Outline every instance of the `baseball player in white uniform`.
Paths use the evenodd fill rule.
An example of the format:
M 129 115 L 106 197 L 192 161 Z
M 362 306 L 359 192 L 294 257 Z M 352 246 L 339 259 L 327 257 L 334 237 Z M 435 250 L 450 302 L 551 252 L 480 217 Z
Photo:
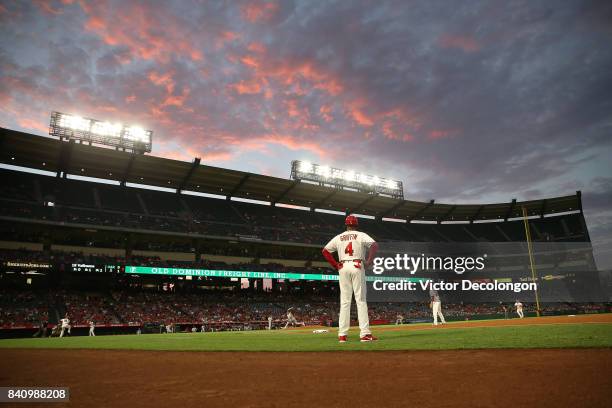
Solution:
M 524 318 L 523 308 L 523 304 L 518 300 L 517 300 L 514 305 L 516 309 L 516 312 L 520 319 Z
M 70 334 L 70 321 L 67 315 L 64 318 L 60 319 L 61 330 L 60 334 L 60 338 L 64 336 L 66 330 L 67 332 L 68 330 L 68 334 Z
M 339 272 L 340 297 L 339 330 L 338 332 L 339 342 L 343 343 L 347 341 L 350 324 L 350 311 L 353 293 L 356 301 L 360 331 L 360 341 L 365 342 L 377 340 L 370 332 L 368 310 L 366 300 L 366 290 L 365 267 L 371 265 L 378 247 L 377 243 L 367 234 L 357 230 L 359 220 L 353 215 L 348 215 L 345 220 L 346 231 L 333 238 L 321 252 L 329 264 Z M 339 261 L 335 260 L 332 253 L 337 252 Z M 368 256 L 366 261 L 366 251 Z
M 431 289 L 430 292 L 431 305 L 433 316 L 433 325 L 438 325 L 438 316 L 440 319 L 442 324 L 445 324 L 446 322 L 441 310 L 441 302 L 438 291 L 434 289 Z
M 292 312 L 293 308 L 292 307 L 287 310 L 287 322 L 283 329 L 286 329 L 290 323 L 293 326 L 302 325 L 300 326 L 305 326 L 305 323 L 303 322 L 298 322 Z
M 272 325 L 273 319 L 270 315 L 267 320 L 268 320 L 268 325 L 267 329 L 270 330 L 272 330 Z
M 95 328 L 95 324 L 94 321 L 90 321 L 89 324 L 89 336 L 95 336 L 95 331 L 94 333 Z

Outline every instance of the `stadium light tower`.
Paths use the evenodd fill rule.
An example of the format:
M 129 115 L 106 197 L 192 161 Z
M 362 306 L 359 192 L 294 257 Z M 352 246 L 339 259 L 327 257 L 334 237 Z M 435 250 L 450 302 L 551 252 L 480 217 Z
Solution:
M 362 192 L 372 193 L 373 192 L 399 199 L 403 199 L 403 185 L 402 181 L 395 180 L 359 173 L 352 170 L 345 170 L 323 165 L 315 164 L 305 161 L 293 160 L 291 170 L 291 179 L 315 182 L 321 185 L 325 185 L 332 186 L 336 188 L 350 188 Z
M 144 129 L 138 126 L 126 126 L 119 123 L 112 123 L 54 111 L 51 115 L 49 134 L 60 138 L 60 140 L 78 140 L 90 143 L 96 143 L 142 154 L 146 152 L 151 152 L 152 146 L 152 131 Z

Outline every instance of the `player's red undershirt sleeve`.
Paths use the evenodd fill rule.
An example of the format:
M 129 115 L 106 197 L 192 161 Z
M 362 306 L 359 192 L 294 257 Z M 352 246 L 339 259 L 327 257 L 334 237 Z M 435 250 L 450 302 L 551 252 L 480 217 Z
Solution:
M 378 244 L 375 242 L 373 242 L 368 252 L 368 258 L 366 264 L 366 265 L 370 266 L 373 262 L 373 260 L 378 250 Z
M 335 269 L 338 270 L 339 263 L 337 262 L 333 256 L 327 249 L 323 248 L 322 253 L 325 258 L 330 265 Z

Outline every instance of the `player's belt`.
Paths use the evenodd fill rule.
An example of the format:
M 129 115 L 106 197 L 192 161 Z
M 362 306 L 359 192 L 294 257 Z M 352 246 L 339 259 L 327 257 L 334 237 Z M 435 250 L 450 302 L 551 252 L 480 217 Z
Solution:
M 360 261 L 364 261 L 361 259 L 352 259 L 348 260 L 343 260 L 339 262 L 349 262 Z

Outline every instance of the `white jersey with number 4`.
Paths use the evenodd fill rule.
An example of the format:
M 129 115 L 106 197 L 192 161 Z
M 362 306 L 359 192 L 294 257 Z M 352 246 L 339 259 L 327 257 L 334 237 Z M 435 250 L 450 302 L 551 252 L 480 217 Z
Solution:
M 365 260 L 367 249 L 370 248 L 375 241 L 366 233 L 359 231 L 345 231 L 332 239 L 324 248 L 330 252 L 338 252 L 339 262 L 353 260 Z

